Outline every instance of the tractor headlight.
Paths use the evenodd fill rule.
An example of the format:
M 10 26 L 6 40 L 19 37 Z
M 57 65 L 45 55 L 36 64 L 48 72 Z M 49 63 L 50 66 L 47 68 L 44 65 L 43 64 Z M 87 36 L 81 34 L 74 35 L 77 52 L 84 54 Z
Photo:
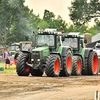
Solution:
M 31 59 L 31 61 L 34 61 L 34 59 Z
M 37 59 L 37 61 L 40 61 L 40 59 Z

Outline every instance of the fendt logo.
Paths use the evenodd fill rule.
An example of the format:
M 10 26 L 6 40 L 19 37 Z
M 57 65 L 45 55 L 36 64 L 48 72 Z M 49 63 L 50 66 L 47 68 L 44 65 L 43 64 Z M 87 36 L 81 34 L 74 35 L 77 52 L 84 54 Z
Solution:
M 39 53 L 33 53 L 33 55 L 39 55 Z

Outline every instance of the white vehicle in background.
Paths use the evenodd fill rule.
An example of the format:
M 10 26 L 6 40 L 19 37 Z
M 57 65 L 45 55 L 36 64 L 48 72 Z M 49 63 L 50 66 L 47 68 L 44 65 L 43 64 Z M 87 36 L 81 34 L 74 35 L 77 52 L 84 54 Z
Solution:
M 100 57 L 100 43 L 96 43 L 94 51 L 96 51 L 99 59 Z

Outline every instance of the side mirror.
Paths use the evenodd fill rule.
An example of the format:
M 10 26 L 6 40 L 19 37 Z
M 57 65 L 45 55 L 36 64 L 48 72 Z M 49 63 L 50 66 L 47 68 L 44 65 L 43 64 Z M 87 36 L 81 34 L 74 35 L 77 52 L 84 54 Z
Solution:
M 25 36 L 26 41 L 28 41 L 29 37 L 27 36 Z
M 64 39 L 66 38 L 62 37 L 62 41 L 66 40 Z
M 87 43 L 87 39 L 85 37 L 84 39 L 84 43 Z

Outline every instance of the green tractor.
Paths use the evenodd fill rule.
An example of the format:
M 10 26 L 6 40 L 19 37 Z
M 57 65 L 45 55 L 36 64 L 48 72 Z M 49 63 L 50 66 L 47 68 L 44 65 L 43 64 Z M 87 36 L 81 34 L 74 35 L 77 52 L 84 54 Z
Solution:
M 36 44 L 35 48 L 34 48 L 27 52 L 23 52 L 22 55 L 19 56 L 17 60 L 17 74 L 20 76 L 27 76 L 31 73 L 32 76 L 42 76 L 44 71 L 45 71 L 46 75 L 50 77 L 64 76 L 68 76 L 71 75 L 72 69 L 72 55 L 71 48 L 70 46 L 64 47 L 66 46 L 62 46 L 63 37 L 62 39 L 60 35 L 61 33 L 62 32 L 57 32 L 56 29 L 47 29 L 44 31 L 38 31 L 38 38 L 36 40 Z
M 14 56 L 16 52 L 17 51 L 15 50 L 20 51 L 19 43 L 12 43 L 11 46 L 11 50 L 9 51 L 9 55 L 12 56 Z
M 98 57 L 96 52 L 92 50 L 94 49 L 90 48 L 85 48 L 85 43 L 86 45 L 87 41 L 84 37 L 84 36 L 76 34 L 78 33 L 73 32 L 74 33 L 65 34 L 64 33 L 62 37 L 64 38 L 63 45 L 63 46 L 67 46 L 65 47 L 70 46 L 71 48 L 73 57 L 72 58 L 72 63 L 73 61 L 72 67 L 73 65 L 72 71 L 72 75 L 82 75 L 80 74 L 85 75 L 94 75 L 98 74 Z
M 20 51 L 21 51 L 17 59 L 16 68 L 16 70 L 19 76 L 24 76 L 22 75 L 26 76 L 26 74 L 23 74 L 23 75 L 20 73 L 18 72 L 22 70 L 21 69 L 19 69 L 24 67 L 20 64 L 22 64 L 22 60 L 25 59 L 24 56 L 25 55 L 26 57 L 28 53 L 28 57 L 31 59 L 32 48 L 33 50 L 35 47 L 35 41 L 34 41 L 37 36 L 37 33 L 36 35 L 34 31 L 33 34 L 28 34 L 25 36 L 25 40 L 27 41 L 23 41 L 19 42 L 20 46 Z M 31 68 L 27 67 L 25 68 L 26 72 L 30 70 L 30 69 Z M 27 60 L 26 61 L 27 63 Z M 20 66 L 21 66 L 22 67 L 20 67 Z

